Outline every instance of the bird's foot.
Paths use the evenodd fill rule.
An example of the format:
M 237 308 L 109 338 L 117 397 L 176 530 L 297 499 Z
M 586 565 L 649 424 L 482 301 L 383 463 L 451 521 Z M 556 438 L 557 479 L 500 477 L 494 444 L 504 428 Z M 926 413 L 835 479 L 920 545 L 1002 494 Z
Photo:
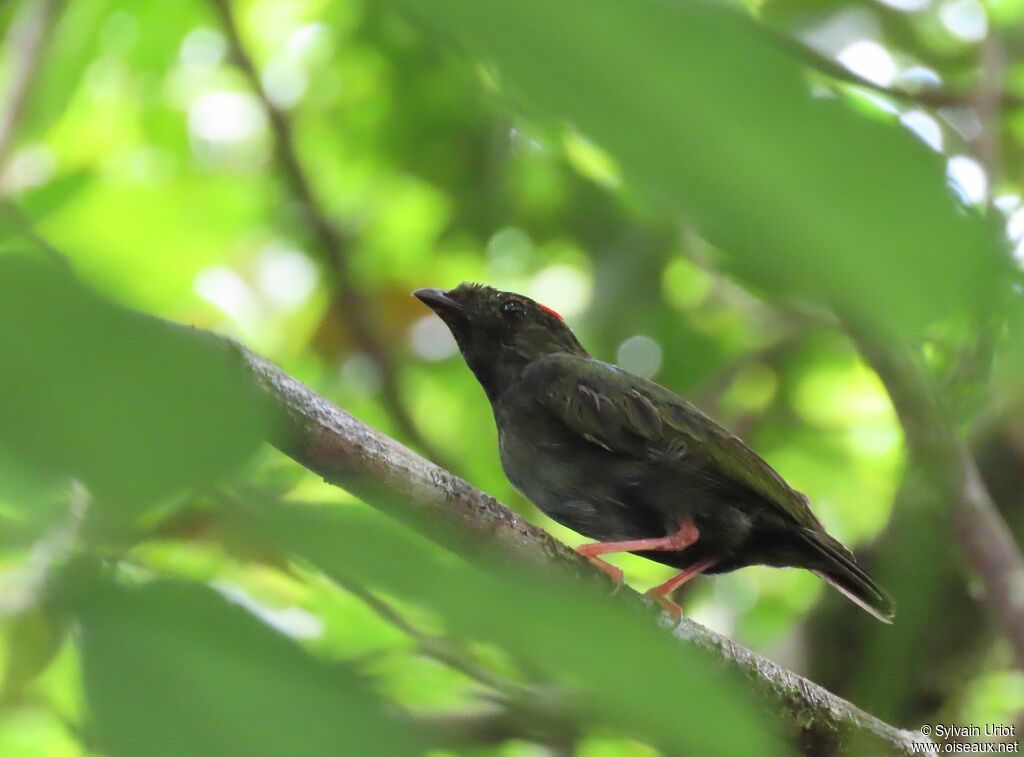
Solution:
M 682 608 L 663 593 L 658 592 L 658 586 L 645 592 L 645 597 L 654 601 L 661 607 L 670 618 L 675 626 L 681 621 L 682 613 Z
M 682 613 L 680 606 L 670 599 L 670 594 L 682 585 L 709 568 L 713 567 L 719 561 L 713 558 L 706 558 L 695 563 L 687 568 L 682 570 L 665 582 L 648 590 L 645 594 L 646 597 L 655 601 L 663 608 L 676 623 L 680 622 Z
M 587 554 L 582 548 L 590 545 L 583 545 L 575 550 L 586 558 L 590 563 L 610 577 L 615 585 L 614 592 L 618 591 L 624 583 L 624 575 L 621 569 L 595 556 Z
M 609 576 L 618 587 L 623 584 L 624 578 L 622 570 L 600 559 L 598 555 L 619 552 L 658 551 L 683 551 L 695 543 L 699 538 L 699 530 L 691 518 L 684 518 L 677 530 L 666 536 L 614 542 L 603 542 L 584 544 L 576 548 L 576 552 L 587 558 L 589 562 Z M 682 614 L 680 608 L 668 599 L 663 600 L 670 592 L 693 576 L 714 564 L 714 560 L 705 560 L 681 572 L 664 584 L 652 590 L 648 594 L 677 618 Z

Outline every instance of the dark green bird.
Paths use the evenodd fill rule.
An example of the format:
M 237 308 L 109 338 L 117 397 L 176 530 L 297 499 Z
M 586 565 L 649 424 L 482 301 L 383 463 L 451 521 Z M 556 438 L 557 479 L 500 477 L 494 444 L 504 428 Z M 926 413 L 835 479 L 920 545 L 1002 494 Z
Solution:
M 695 575 L 721 573 L 752 565 L 807 568 L 875 617 L 890 623 L 894 606 L 884 591 L 858 566 L 851 552 L 826 533 L 803 494 L 792 489 L 767 463 L 740 440 L 670 390 L 589 355 L 556 312 L 522 295 L 466 283 L 450 291 L 419 289 L 413 294 L 437 313 L 449 327 L 467 363 L 489 398 L 497 425 L 501 462 L 510 481 L 542 511 L 561 524 L 597 541 L 577 549 L 619 582 L 623 573 L 597 556 L 625 550 L 681 570 L 673 578 L 647 592 L 676 618 L 681 610 L 669 597 L 672 591 Z

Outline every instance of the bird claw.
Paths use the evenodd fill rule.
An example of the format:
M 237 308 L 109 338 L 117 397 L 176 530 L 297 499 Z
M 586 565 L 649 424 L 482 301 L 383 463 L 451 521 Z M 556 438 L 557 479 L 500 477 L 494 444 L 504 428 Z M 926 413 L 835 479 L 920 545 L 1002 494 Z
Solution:
M 606 571 L 612 580 L 614 587 L 614 592 L 619 591 L 624 584 L 624 574 L 621 568 L 611 565 L 609 570 Z
M 612 593 L 617 593 L 621 588 L 624 583 L 624 575 L 622 569 L 607 562 L 595 556 L 585 554 L 581 552 L 591 564 L 609 576 L 615 586 Z
M 649 600 L 656 602 L 670 619 L 673 627 L 677 625 L 681 622 L 682 614 L 682 610 L 680 606 L 670 599 L 664 594 L 657 591 L 658 586 L 647 591 L 644 596 Z

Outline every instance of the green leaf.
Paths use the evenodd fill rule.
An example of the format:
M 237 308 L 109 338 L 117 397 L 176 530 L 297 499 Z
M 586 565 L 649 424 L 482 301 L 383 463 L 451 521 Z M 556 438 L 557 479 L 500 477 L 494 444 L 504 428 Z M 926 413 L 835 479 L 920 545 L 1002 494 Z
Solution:
M 814 97 L 802 67 L 768 32 L 727 4 L 700 1 L 540 0 L 397 0 L 441 38 L 455 37 L 476 57 L 496 67 L 501 84 L 540 115 L 568 121 L 616 158 L 626 173 L 691 217 L 703 234 L 732 257 L 731 266 L 749 282 L 777 293 L 812 297 L 882 323 L 915 330 L 941 317 L 987 305 L 995 275 L 1003 262 L 994 225 L 960 205 L 946 182 L 944 161 L 891 119 L 868 118 L 840 98 Z
M 186 486 L 209 482 L 242 463 L 261 443 L 264 418 L 244 366 L 231 349 L 211 337 L 117 307 L 80 285 L 68 270 L 55 262 L 16 254 L 0 255 L 0 423 L 0 454 L 54 477 L 79 477 L 92 489 L 98 500 L 138 508 Z
M 71 201 L 95 179 L 92 173 L 86 170 L 75 170 L 60 176 L 42 185 L 24 193 L 19 198 L 19 203 L 25 215 L 33 223 L 38 223 L 47 216 Z
M 272 631 L 241 607 L 233 605 L 206 587 L 161 581 L 130 588 L 99 580 L 78 591 L 72 604 L 81 627 L 80 648 L 87 707 L 98 742 L 112 757 L 179 757 L 186 754 L 249 757 L 292 755 L 384 754 L 397 755 L 420 753 L 404 728 L 386 710 L 360 677 L 348 668 L 319 661 L 290 640 Z
M 439 613 L 451 630 L 458 635 L 500 645 L 532 670 L 570 689 L 569 698 L 588 722 L 654 743 L 671 753 L 714 755 L 756 754 L 777 755 L 786 752 L 777 730 L 743 684 L 718 661 L 681 644 L 656 625 L 653 615 L 640 613 L 554 573 L 503 566 L 498 558 L 494 572 L 486 575 L 465 564 L 442 559 L 435 547 L 377 516 L 354 508 L 310 507 L 278 503 L 259 515 L 266 537 L 329 575 L 379 588 Z

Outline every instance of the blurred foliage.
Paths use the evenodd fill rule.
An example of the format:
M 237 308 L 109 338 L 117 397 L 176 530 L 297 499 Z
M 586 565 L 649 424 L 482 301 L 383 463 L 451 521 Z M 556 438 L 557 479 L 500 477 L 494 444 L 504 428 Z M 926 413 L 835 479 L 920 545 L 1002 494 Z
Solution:
M 12 254 L 0 257 L 0 343 L 4 347 L 5 368 L 0 379 L 0 438 L 5 460 L 35 471 L 40 478 L 79 478 L 103 501 L 141 509 L 187 485 L 196 485 L 217 478 L 252 454 L 264 436 L 258 399 L 231 352 L 211 339 L 203 340 L 184 329 L 110 305 L 79 285 L 53 262 Z
M 414 741 L 403 725 L 396 722 L 351 670 L 319 660 L 305 653 L 297 644 L 267 627 L 237 604 L 230 604 L 211 589 L 194 584 L 153 581 L 137 587 L 117 587 L 100 583 L 79 587 L 71 607 L 80 623 L 80 649 L 84 692 L 93 719 L 95 744 L 113 754 L 138 755 L 220 754 L 225 755 L 336 754 L 339 749 L 356 753 L 414 754 Z
M 290 551 L 324 571 L 326 575 L 379 588 L 410 601 L 423 603 L 443 617 L 446 627 L 457 636 L 497 643 L 536 675 L 577 692 L 574 703 L 589 720 L 654 742 L 669 752 L 697 752 L 702 754 L 783 753 L 774 739 L 764 739 L 772 728 L 739 682 L 726 677 L 725 671 L 694 650 L 680 650 L 678 644 L 641 614 L 586 597 L 579 586 L 560 577 L 533 571 L 498 572 L 501 580 L 440 561 L 430 546 L 397 531 L 397 527 L 343 509 L 275 506 L 258 518 L 264 520 L 264 532 L 287 545 Z M 629 639 L 628 644 L 607 654 L 602 649 L 609 639 Z M 725 733 L 716 725 L 728 718 L 736 727 Z M 631 679 L 645 682 L 643 686 L 622 685 Z
M 395 353 L 403 399 L 425 435 L 458 464 L 458 472 L 573 545 L 582 539 L 535 512 L 502 476 L 487 404 L 442 325 L 407 295 L 412 288 L 480 281 L 529 294 L 562 312 L 592 352 L 685 393 L 744 437 L 810 499 L 829 531 L 860 552 L 894 594 L 901 613 L 893 630 L 872 625 L 806 573 L 755 568 L 693 583 L 684 599 L 687 613 L 898 724 L 1007 722 L 1024 708 L 1024 691 L 1008 647 L 986 617 L 927 482 L 906 476 L 903 437 L 882 386 L 826 314 L 834 307 L 919 348 L 979 450 L 984 474 L 1020 541 L 1024 463 L 1024 205 L 1024 4 L 1013 0 L 759 0 L 755 2 L 536 2 L 237 0 L 231 6 L 268 98 L 286 116 L 315 193 L 340 231 L 372 325 Z M 212 5 L 77 0 L 60 4 L 10 152 L 0 166 L 0 755 L 417 752 L 431 748 L 420 720 L 493 702 L 504 692 L 422 652 L 422 644 L 364 600 L 383 596 L 413 626 L 448 641 L 509 689 L 557 690 L 580 755 L 786 753 L 775 724 L 707 659 L 671 644 L 644 619 L 531 572 L 483 574 L 446 551 L 392 525 L 260 443 L 266 419 L 226 348 L 151 315 L 239 338 L 371 425 L 397 433 L 381 401 L 378 368 L 354 347 L 304 214 L 277 173 L 274 129 L 231 57 Z M 34 0 L 0 5 L 0 113 L 24 53 L 18 39 Z M 664 568 L 624 555 L 626 578 L 640 589 L 664 579 Z M 483 753 L 534 754 L 529 733 Z M 875 86 L 829 78 L 835 60 Z
M 944 185 L 942 158 L 915 145 L 913 135 L 876 119 L 858 117 L 845 102 L 809 92 L 799 61 L 740 13 L 717 4 L 642 2 L 625 6 L 612 0 L 588 3 L 585 15 L 573 3 L 408 2 L 428 24 L 464 34 L 471 48 L 496 65 L 500 82 L 548 113 L 574 124 L 620 158 L 627 170 L 681 203 L 706 237 L 731 255 L 730 263 L 744 275 L 778 293 L 813 293 L 882 324 L 919 327 L 968 305 L 973 310 L 990 299 L 999 249 L 980 218 L 965 212 Z M 522 55 L 524 49 L 560 49 L 557 58 Z M 725 50 L 743 50 L 743 55 L 722 55 Z

